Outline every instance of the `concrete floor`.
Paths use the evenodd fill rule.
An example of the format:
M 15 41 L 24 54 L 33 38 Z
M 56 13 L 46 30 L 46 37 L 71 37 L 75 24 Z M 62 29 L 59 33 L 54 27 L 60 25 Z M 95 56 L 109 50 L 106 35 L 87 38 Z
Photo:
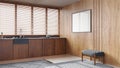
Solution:
M 69 62 L 55 63 L 48 62 L 47 60 L 41 59 L 43 60 L 36 61 L 26 62 L 18 63 L 6 64 L 0 65 L 0 68 L 113 68 L 113 67 L 99 63 L 96 64 L 98 65 L 93 65 L 93 61 L 84 60 L 84 62 L 81 62 L 81 60 L 69 61 Z

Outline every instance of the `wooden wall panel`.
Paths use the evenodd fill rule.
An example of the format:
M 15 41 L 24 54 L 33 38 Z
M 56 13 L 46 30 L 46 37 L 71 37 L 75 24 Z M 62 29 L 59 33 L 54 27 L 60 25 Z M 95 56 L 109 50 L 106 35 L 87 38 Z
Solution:
M 67 39 L 67 52 L 74 55 L 81 56 L 81 51 L 84 49 L 91 49 L 104 51 L 106 55 L 106 63 L 108 63 L 114 65 L 120 66 L 120 57 L 119 59 L 120 53 L 120 21 L 120 0 L 80 0 L 80 2 L 76 3 L 73 4 L 65 7 L 61 9 L 60 14 L 60 36 L 62 37 L 66 37 Z M 71 30 L 71 15 L 72 13 L 84 10 L 86 10 L 87 9 L 92 9 L 92 32 L 90 33 L 73 33 Z
M 67 38 L 67 42 L 66 40 L 68 46 L 67 47 L 67 52 L 74 55 L 81 56 L 81 51 L 84 49 L 93 49 L 94 45 L 93 44 L 93 32 L 85 33 L 74 33 L 71 31 L 72 27 L 71 29 L 72 24 L 71 26 L 72 23 L 71 20 L 72 22 L 71 17 L 72 13 L 79 12 L 77 11 L 82 11 L 88 9 L 93 9 L 93 0 L 80 0 L 80 2 L 67 6 L 63 8 L 62 9 L 60 12 L 60 36 L 63 37 Z M 93 11 L 92 12 L 93 14 Z M 93 22 L 92 23 L 93 25 Z
M 102 23 L 101 28 L 102 32 L 101 33 L 102 42 L 101 49 L 103 51 L 106 53 L 106 61 L 107 63 L 116 65 L 120 66 L 120 57 L 119 59 L 120 55 L 120 0 L 101 0 L 101 25 Z

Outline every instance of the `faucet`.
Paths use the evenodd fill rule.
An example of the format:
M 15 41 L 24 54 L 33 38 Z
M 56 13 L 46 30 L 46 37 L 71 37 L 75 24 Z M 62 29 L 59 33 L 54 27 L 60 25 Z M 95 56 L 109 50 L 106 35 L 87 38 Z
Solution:
M 1 38 L 3 39 L 4 38 L 3 33 L 2 31 L 1 33 Z
M 22 33 L 22 29 L 20 29 L 20 33 L 19 38 L 23 38 Z

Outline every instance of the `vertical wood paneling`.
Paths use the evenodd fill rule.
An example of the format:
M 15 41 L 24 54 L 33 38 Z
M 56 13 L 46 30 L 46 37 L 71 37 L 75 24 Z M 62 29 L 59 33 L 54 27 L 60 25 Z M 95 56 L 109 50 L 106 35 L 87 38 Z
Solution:
M 43 40 L 39 39 L 32 39 L 30 40 L 29 41 L 29 57 L 39 57 L 43 56 Z
M 55 55 L 59 55 L 67 53 L 66 52 L 66 44 L 65 46 L 66 42 L 65 44 L 66 41 L 65 40 L 67 39 L 63 38 L 58 39 L 60 38 L 56 38 L 55 41 Z
M 14 52 L 13 56 L 14 54 L 13 58 L 16 59 L 21 59 L 28 58 L 29 54 L 28 56 L 28 44 L 14 44 Z
M 15 35 L 17 35 L 17 4 L 15 4 Z
M 96 50 L 100 50 L 100 0 L 94 0 L 93 9 L 93 25 L 92 23 L 93 27 L 93 36 L 94 34 L 93 38 L 94 44 L 94 48 L 92 49 Z
M 6 40 L 0 39 L 0 61 L 6 60 L 10 60 L 13 59 L 13 47 L 12 42 L 13 44 L 12 40 Z
M 72 26 L 71 23 L 72 25 L 71 19 L 72 13 L 79 12 L 77 11 L 82 11 L 88 9 L 93 9 L 93 0 L 79 0 L 81 1 L 75 4 L 72 4 L 72 5 L 62 8 L 61 12 L 60 13 L 61 15 L 60 20 L 61 18 L 60 23 L 60 36 L 62 37 L 66 37 L 67 39 L 67 46 L 68 44 L 67 49 L 68 47 L 67 51 L 68 53 L 79 56 L 81 55 L 81 51 L 84 49 L 93 49 L 93 32 L 87 33 L 73 33 L 71 29 L 72 29 L 71 26 Z M 92 23 L 93 25 L 93 22 Z
M 31 35 L 33 35 L 33 23 L 34 25 L 33 20 L 33 5 L 31 8 Z
M 66 37 L 67 39 L 67 52 L 74 55 L 81 56 L 81 51 L 84 49 L 92 49 L 97 50 L 104 51 L 106 55 L 105 58 L 106 63 L 109 64 L 120 66 L 120 57 L 119 59 L 120 53 L 120 23 L 119 25 L 120 19 L 120 0 L 80 0 L 80 2 L 64 7 L 60 12 L 60 36 L 62 37 Z M 90 33 L 73 33 L 71 30 L 71 15 L 72 13 L 84 10 L 86 10 L 87 9 L 92 9 L 92 32 Z
M 120 23 L 119 25 L 120 19 L 120 12 L 118 11 L 120 11 L 119 7 L 120 7 L 119 3 L 120 5 L 120 0 L 101 0 L 101 21 L 102 25 L 101 25 L 102 27 L 101 28 L 102 32 L 101 33 L 102 43 L 101 48 L 102 46 L 101 50 L 103 50 L 106 54 L 106 62 L 112 64 L 120 66 L 120 61 L 119 56 L 120 52 L 119 48 L 120 50 L 120 43 L 118 42 L 120 42 L 119 38 L 120 40 L 120 29 L 119 31 L 120 27 Z
M 43 53 L 44 51 L 44 56 L 49 56 L 54 55 L 55 43 L 54 39 L 43 39 L 43 51 L 44 49 Z
M 46 24 L 48 23 L 47 20 L 48 12 L 47 14 L 48 9 L 46 7 L 46 12 L 45 13 L 46 15 L 45 20 Z M 46 26 L 46 36 L 48 33 L 47 34 L 48 29 L 47 31 L 47 24 Z

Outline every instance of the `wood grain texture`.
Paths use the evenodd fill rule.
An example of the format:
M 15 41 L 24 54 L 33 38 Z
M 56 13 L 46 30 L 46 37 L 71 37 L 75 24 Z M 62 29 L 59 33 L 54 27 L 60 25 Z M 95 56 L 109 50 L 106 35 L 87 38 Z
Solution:
M 57 38 L 59 39 L 55 39 L 55 55 L 59 55 L 67 53 L 66 52 L 66 39 L 64 38 Z
M 14 58 L 12 58 L 13 56 L 13 49 L 12 40 L 2 40 L 1 38 L 0 43 L 0 61 L 5 60 L 10 60 Z
M 14 57 L 13 55 L 14 59 L 21 59 L 28 58 L 28 44 L 14 44 Z
M 120 21 L 120 0 L 80 0 L 80 2 L 76 3 L 73 4 L 65 7 L 61 9 L 60 14 L 60 36 L 62 37 L 66 37 L 67 39 L 67 52 L 74 55 L 81 56 L 81 51 L 84 49 L 92 49 L 97 50 L 104 51 L 106 56 L 105 55 L 105 59 L 106 63 L 114 65 L 120 66 L 120 57 L 119 59 L 120 53 Z M 75 12 L 86 10 L 87 9 L 92 9 L 92 32 L 90 33 L 73 33 L 71 30 L 71 14 Z
M 43 40 L 41 39 L 34 39 L 32 40 L 33 39 L 29 40 L 29 57 L 39 57 L 43 56 Z
M 102 30 L 101 35 L 102 41 L 101 50 L 105 52 L 106 54 L 106 61 L 107 63 L 116 65 L 120 66 L 120 0 L 101 0 L 101 32 Z
M 43 39 L 43 46 L 44 52 L 43 50 L 44 56 L 50 56 L 54 55 L 55 46 L 55 42 L 54 39 Z
M 85 49 L 93 49 L 94 45 L 93 44 L 93 36 L 94 38 L 93 34 L 94 36 L 93 32 L 83 33 L 85 32 L 81 33 L 83 32 L 79 33 L 73 33 L 71 29 L 73 28 L 71 28 L 72 24 L 71 26 L 72 22 L 71 23 L 72 19 L 71 21 L 72 12 L 73 13 L 81 11 L 88 9 L 93 9 L 93 0 L 80 0 L 80 2 L 67 6 L 61 9 L 60 14 L 60 36 L 63 37 L 67 38 L 66 45 L 67 43 L 67 53 L 73 54 L 74 55 L 81 56 L 81 51 Z M 93 14 L 93 11 L 92 12 Z M 92 23 L 93 25 L 93 22 Z

